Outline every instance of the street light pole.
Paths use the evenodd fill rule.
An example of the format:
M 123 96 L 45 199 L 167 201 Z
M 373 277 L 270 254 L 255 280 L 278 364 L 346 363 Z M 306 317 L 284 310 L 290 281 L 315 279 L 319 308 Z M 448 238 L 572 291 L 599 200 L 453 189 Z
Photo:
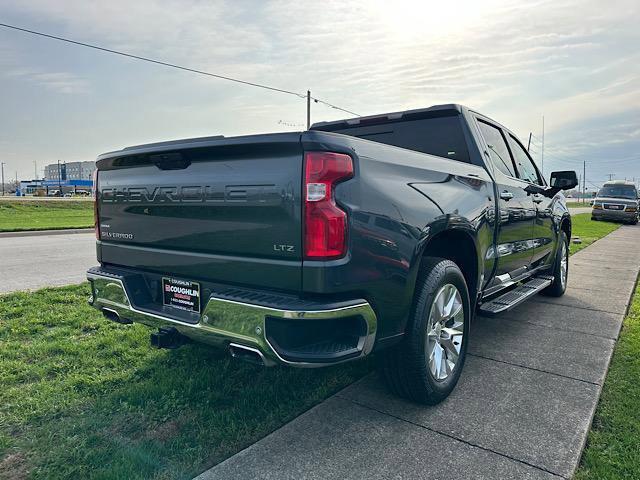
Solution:
M 5 162 L 0 162 L 1 172 L 2 190 L 2 195 L 3 197 L 5 193 L 4 184 L 4 168 Z
M 61 188 L 61 174 L 60 165 L 60 161 L 58 158 L 57 162 L 58 178 L 59 183 L 58 196 L 61 196 L 62 191 Z

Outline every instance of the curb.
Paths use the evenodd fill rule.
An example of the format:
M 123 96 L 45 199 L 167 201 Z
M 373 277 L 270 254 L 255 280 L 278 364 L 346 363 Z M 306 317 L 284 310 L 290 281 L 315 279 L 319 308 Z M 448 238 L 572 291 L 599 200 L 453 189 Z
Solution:
M 75 234 L 92 233 L 94 230 L 94 228 L 83 228 L 79 229 L 69 229 L 47 230 L 20 231 L 10 232 L 0 232 L 0 238 L 20 237 L 35 236 L 58 235 Z

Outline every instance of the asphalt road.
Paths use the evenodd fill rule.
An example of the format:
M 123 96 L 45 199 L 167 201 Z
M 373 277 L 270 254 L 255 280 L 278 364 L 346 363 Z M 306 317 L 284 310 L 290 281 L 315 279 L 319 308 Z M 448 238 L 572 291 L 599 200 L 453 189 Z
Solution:
M 17 290 L 36 289 L 49 286 L 56 286 L 79 283 L 85 280 L 85 273 L 88 268 L 97 264 L 95 249 L 95 238 L 93 232 L 89 233 L 24 236 L 10 237 L 0 237 L 0 293 L 6 293 Z

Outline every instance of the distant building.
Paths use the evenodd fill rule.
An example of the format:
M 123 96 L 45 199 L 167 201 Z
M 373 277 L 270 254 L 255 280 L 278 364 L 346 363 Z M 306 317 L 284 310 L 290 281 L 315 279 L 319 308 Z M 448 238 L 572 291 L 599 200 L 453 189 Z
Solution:
M 19 191 L 21 196 L 28 195 L 36 195 L 38 190 L 44 190 L 43 180 L 25 180 L 19 182 Z
M 50 181 L 59 181 L 59 172 L 62 180 L 92 180 L 93 173 L 96 167 L 94 161 L 84 161 L 82 162 L 72 162 L 60 163 L 59 165 L 56 163 L 45 166 L 44 173 L 45 180 Z

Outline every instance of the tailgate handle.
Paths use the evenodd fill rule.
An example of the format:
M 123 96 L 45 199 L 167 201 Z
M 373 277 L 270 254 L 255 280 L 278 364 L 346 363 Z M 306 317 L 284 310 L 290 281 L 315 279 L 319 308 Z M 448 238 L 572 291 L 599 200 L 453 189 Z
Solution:
M 176 152 L 177 153 L 166 153 L 151 155 L 149 156 L 149 160 L 154 164 L 161 170 L 176 170 L 183 169 L 187 168 L 190 164 L 190 160 L 186 158 L 180 153 Z

